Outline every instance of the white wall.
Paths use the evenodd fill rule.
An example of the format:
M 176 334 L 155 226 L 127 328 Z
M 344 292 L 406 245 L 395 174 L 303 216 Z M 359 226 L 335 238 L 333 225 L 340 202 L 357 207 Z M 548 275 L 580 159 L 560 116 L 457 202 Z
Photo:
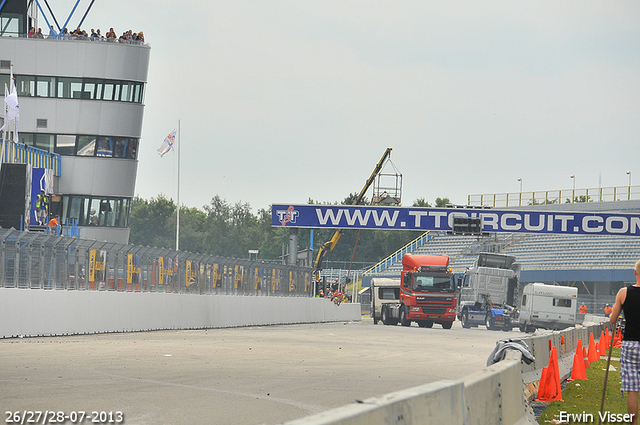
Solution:
M 59 335 L 107 332 L 207 328 L 259 325 L 361 320 L 360 304 L 343 304 L 337 306 L 328 300 L 316 298 L 173 294 L 157 293 L 136 293 L 85 291 L 53 291 L 26 289 L 0 288 L 0 337 Z

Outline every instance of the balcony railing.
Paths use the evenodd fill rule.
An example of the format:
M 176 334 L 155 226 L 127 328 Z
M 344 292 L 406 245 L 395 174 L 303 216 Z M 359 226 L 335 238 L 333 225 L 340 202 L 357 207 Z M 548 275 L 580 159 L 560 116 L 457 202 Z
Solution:
M 606 202 L 632 200 L 640 200 L 640 186 L 619 186 L 617 187 L 608 187 L 584 189 L 570 189 L 543 191 L 468 195 L 468 206 L 505 207 L 573 203 L 596 202 Z
M 3 163 L 26 163 L 30 164 L 35 168 L 41 168 L 52 169 L 55 176 L 61 176 L 61 159 L 59 154 L 52 153 L 38 148 L 10 141 L 6 141 L 4 154 L 0 160 Z

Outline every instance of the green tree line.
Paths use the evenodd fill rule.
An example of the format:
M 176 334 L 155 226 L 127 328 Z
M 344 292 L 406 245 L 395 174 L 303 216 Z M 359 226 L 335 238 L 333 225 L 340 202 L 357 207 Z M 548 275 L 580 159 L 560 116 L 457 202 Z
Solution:
M 217 195 L 203 209 L 180 207 L 180 250 L 227 257 L 244 258 L 248 257 L 248 250 L 259 250 L 259 259 L 277 260 L 282 254 L 282 245 L 289 242 L 289 228 L 271 227 L 271 209 L 259 209 L 256 214 L 252 213 L 249 203 L 239 202 L 231 204 Z M 157 197 L 147 200 L 137 197 L 133 199 L 130 223 L 130 236 L 129 240 L 130 244 L 156 247 L 175 248 L 176 222 L 176 203 L 161 194 Z M 346 230 L 333 250 L 325 256 L 325 261 L 335 261 L 361 263 L 376 263 L 418 237 L 422 231 Z M 314 254 L 334 233 L 334 229 L 315 229 L 313 243 Z M 298 229 L 298 249 L 309 248 L 311 229 Z M 435 207 L 444 206 L 450 202 L 448 198 L 436 198 Z M 413 206 L 432 206 L 421 197 L 414 202 Z M 340 203 L 349 206 L 357 195 L 352 194 Z M 319 203 L 310 199 L 308 203 Z

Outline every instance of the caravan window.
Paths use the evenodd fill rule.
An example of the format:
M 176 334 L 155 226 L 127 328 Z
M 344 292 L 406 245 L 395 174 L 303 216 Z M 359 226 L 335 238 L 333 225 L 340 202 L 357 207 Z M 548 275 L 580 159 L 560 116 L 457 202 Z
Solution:
M 572 300 L 570 299 L 560 299 L 554 298 L 553 301 L 553 306 L 562 307 L 568 307 L 570 308 L 572 304 Z
M 523 295 L 522 300 L 522 306 L 526 306 L 526 300 L 527 296 L 525 295 Z

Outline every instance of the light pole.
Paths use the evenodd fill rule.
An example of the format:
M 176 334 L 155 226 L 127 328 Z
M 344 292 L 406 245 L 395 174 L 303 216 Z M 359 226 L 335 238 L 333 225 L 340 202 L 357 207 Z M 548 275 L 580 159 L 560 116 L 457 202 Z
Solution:
M 572 199 L 572 203 L 575 202 L 575 175 L 571 174 L 570 177 L 571 178 L 573 182 Z
M 520 184 L 519 202 L 519 206 L 522 206 L 522 178 L 518 178 L 517 180 Z
M 627 171 L 626 173 L 629 177 L 628 186 L 628 200 L 630 200 L 631 188 L 631 171 Z

